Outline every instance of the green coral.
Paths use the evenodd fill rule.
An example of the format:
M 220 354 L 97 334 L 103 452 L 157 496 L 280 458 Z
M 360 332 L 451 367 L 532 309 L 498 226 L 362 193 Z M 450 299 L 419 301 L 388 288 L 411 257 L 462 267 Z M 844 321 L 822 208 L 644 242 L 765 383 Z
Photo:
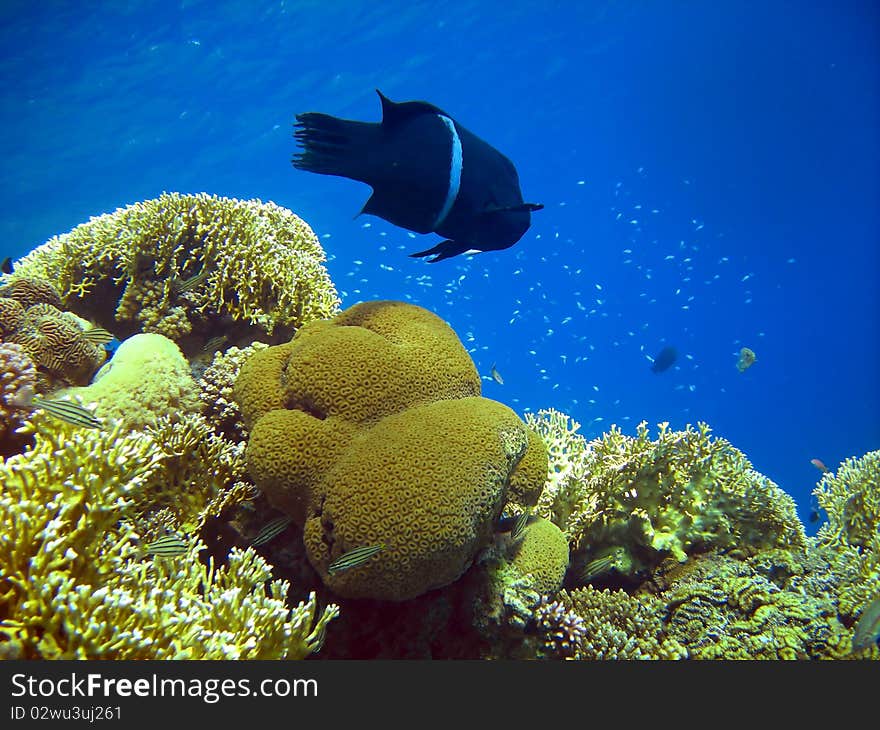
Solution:
M 605 557 L 612 548 L 623 548 L 628 555 L 614 564 L 626 567 L 632 576 L 648 571 L 669 554 L 682 562 L 691 554 L 713 548 L 735 548 L 754 551 L 766 547 L 803 545 L 805 537 L 793 499 L 771 481 L 754 471 L 745 456 L 722 438 L 711 438 L 709 426 L 701 423 L 681 431 L 670 431 L 667 424 L 660 424 L 657 440 L 651 440 L 645 423 L 639 424 L 636 437 L 625 436 L 616 427 L 588 444 L 556 412 L 542 412 L 529 423 L 548 441 L 551 464 L 550 495 L 539 502 L 537 511 L 563 528 L 580 560 L 588 564 Z
M 179 342 L 185 338 L 195 352 L 208 338 L 221 334 L 253 334 L 254 328 L 271 334 L 277 327 L 287 331 L 311 320 L 329 316 L 338 309 L 338 296 L 323 265 L 325 255 L 317 237 L 305 222 L 288 210 L 269 202 L 240 200 L 202 194 L 164 193 L 155 199 L 144 201 L 89 220 L 67 233 L 52 238 L 17 262 L 10 280 L 31 277 L 55 282 L 67 307 L 123 337 L 140 331 L 160 333 Z M 180 289 L 183 283 L 204 274 L 204 279 L 188 291 Z M 235 322 L 247 323 L 246 327 L 232 327 Z
M 844 461 L 836 471 L 825 473 L 813 493 L 821 507 L 827 512 L 828 521 L 818 530 L 817 539 L 830 553 L 836 569 L 841 572 L 848 566 L 857 565 L 856 574 L 839 590 L 840 613 L 849 622 L 855 622 L 864 607 L 880 594 L 880 451 L 872 451 L 859 458 L 850 458 Z
M 531 521 L 526 527 L 521 537 L 512 548 L 511 564 L 521 575 L 530 577 L 534 589 L 543 594 L 553 593 L 561 588 L 569 562 L 569 549 L 567 540 L 561 530 L 550 521 L 539 517 Z
M 118 422 L 110 422 L 107 430 L 73 428 L 36 413 L 24 426 L 34 437 L 34 447 L 0 463 L 0 655 L 23 658 L 303 658 L 319 645 L 326 623 L 337 613 L 334 605 L 318 614 L 314 595 L 291 611 L 284 601 L 289 586 L 281 581 L 270 581 L 270 568 L 252 550 L 232 552 L 225 567 L 197 562 L 203 544 L 191 537 L 187 554 L 173 559 L 140 560 L 137 544 L 143 536 L 135 526 L 136 513 L 149 487 L 167 476 L 167 456 L 147 433 L 131 431 Z

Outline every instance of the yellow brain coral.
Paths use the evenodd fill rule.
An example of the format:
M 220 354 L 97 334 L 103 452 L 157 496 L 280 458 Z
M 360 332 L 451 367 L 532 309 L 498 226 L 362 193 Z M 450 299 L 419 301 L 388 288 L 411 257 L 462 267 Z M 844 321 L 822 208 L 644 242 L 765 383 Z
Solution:
M 521 539 L 517 545 L 510 561 L 520 574 L 531 576 L 533 588 L 543 594 L 552 593 L 560 589 L 569 563 L 569 551 L 568 542 L 563 532 L 550 521 L 539 517 L 528 524 Z
M 338 297 L 323 265 L 325 255 L 317 238 L 307 224 L 290 211 L 271 202 L 247 201 L 200 194 L 165 193 L 153 200 L 147 200 L 89 220 L 68 233 L 56 236 L 17 262 L 11 280 L 38 278 L 55 282 L 67 307 L 123 337 L 141 331 L 161 333 L 175 340 L 188 336 L 202 344 L 210 336 L 230 333 L 236 320 L 241 322 L 236 334 L 246 334 L 248 324 L 270 333 L 277 327 L 293 328 L 309 320 L 329 316 L 338 309 Z
M 291 343 L 258 352 L 243 365 L 233 390 L 251 434 L 247 449 L 248 471 L 273 504 L 303 526 L 308 557 L 331 589 L 344 596 L 404 600 L 458 579 L 490 539 L 492 527 L 507 499 L 509 486 L 528 448 L 543 449 L 543 442 L 530 439 L 524 424 L 508 407 L 480 397 L 480 379 L 472 361 L 449 325 L 425 309 L 398 302 L 371 302 L 350 308 L 332 321 L 303 326 Z M 538 495 L 546 474 L 546 459 L 528 458 L 517 483 L 522 494 Z M 382 544 L 383 549 L 363 565 L 339 572 L 329 570 L 330 563 L 353 549 Z

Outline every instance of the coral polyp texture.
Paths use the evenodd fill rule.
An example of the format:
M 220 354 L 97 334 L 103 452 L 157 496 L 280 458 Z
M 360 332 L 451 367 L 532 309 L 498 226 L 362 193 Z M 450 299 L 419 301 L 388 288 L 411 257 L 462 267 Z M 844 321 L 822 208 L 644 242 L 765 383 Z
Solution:
M 60 309 L 60 296 L 52 285 L 40 279 L 18 278 L 0 288 L 0 339 L 21 345 L 33 360 L 38 372 L 37 391 L 41 393 L 72 385 L 85 385 L 107 357 L 104 349 L 88 340 L 85 334 L 90 325 L 71 312 Z
M 546 457 L 526 454 L 528 449 L 544 450 L 542 441 L 531 439 L 523 421 L 508 407 L 480 396 L 480 378 L 471 359 L 449 325 L 428 310 L 401 302 L 380 301 L 355 305 L 331 321 L 306 324 L 289 343 L 258 351 L 243 365 L 233 391 L 250 432 L 246 455 L 249 473 L 275 507 L 289 514 L 301 528 L 309 559 L 331 591 L 341 596 L 403 601 L 459 579 L 491 539 L 493 527 L 507 501 L 509 487 L 520 465 L 525 470 L 515 477 L 523 494 L 538 494 L 546 476 Z M 342 571 L 331 570 L 331 563 L 354 549 L 381 546 L 366 562 Z
M 713 438 L 706 423 L 677 432 L 660 423 L 657 439 L 652 439 L 644 422 L 638 426 L 636 437 L 625 436 L 615 426 L 596 440 L 586 443 L 559 413 L 543 412 L 529 419 L 530 425 L 548 441 L 552 476 L 537 508 L 546 518 L 557 521 L 586 566 L 607 561 L 630 578 L 647 572 L 669 555 L 683 562 L 689 555 L 710 549 L 737 547 L 746 551 L 779 546 L 803 546 L 805 537 L 793 499 L 771 481 L 754 471 L 744 455 L 723 438 Z
M 67 233 L 55 236 L 17 262 L 10 283 L 26 277 L 54 282 L 66 307 L 97 322 L 121 338 L 140 332 L 158 333 L 197 349 L 209 338 L 221 334 L 243 336 L 263 332 L 271 334 L 277 327 L 288 333 L 306 321 L 332 315 L 338 308 L 338 296 L 323 264 L 326 255 L 311 228 L 294 213 L 271 202 L 226 198 L 204 194 L 163 193 L 158 198 L 141 202 L 90 219 Z
M 25 424 L 35 437 L 34 448 L 0 463 L 0 535 L 0 655 L 9 658 L 79 659 L 252 658 L 303 658 L 320 646 L 325 626 L 338 612 L 334 604 L 319 612 L 314 594 L 291 610 L 284 600 L 289 588 L 285 581 L 271 580 L 271 568 L 252 549 L 232 551 L 223 567 L 198 561 L 204 547 L 196 537 L 187 538 L 187 550 L 175 557 L 143 557 L 138 546 L 142 536 L 132 521 L 152 482 L 167 477 L 166 455 L 148 434 L 132 432 L 119 425 L 107 430 L 59 428 L 39 415 Z
M 0 341 L 0 454 L 5 453 L 6 449 L 2 448 L 15 430 L 22 422 L 26 413 L 21 406 L 29 402 L 35 392 L 37 372 L 33 361 L 27 352 L 21 345 Z

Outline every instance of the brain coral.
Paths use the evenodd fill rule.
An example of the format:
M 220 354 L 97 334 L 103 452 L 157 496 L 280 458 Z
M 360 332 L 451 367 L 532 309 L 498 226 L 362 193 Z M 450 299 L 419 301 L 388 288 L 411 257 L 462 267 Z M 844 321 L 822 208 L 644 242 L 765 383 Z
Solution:
M 490 539 L 492 528 L 506 501 L 508 488 L 521 460 L 525 474 L 518 477 L 523 493 L 539 493 L 546 474 L 546 460 L 524 457 L 528 448 L 543 448 L 543 442 L 530 440 L 524 424 L 508 407 L 480 397 L 480 378 L 472 361 L 448 324 L 425 309 L 398 302 L 371 302 L 352 307 L 330 322 L 316 322 L 303 327 L 290 343 L 258 351 L 243 365 L 233 391 L 251 434 L 246 453 L 249 472 L 274 506 L 288 513 L 303 529 L 309 559 L 329 587 L 342 596 L 403 600 L 451 582 L 461 575 Z M 328 564 L 351 549 L 381 543 L 385 548 L 364 565 L 329 575 Z
M 83 333 L 90 326 L 71 312 L 63 311 L 56 306 L 60 304 L 59 296 L 52 286 L 45 281 L 34 279 L 18 279 L 0 288 L 0 338 L 21 345 L 33 360 L 38 370 L 37 390 L 42 393 L 66 385 L 81 385 L 86 384 L 107 357 L 104 349 L 85 338 Z
M 528 524 L 520 541 L 516 544 L 511 561 L 514 567 L 523 575 L 530 575 L 535 590 L 543 594 L 552 593 L 560 589 L 569 563 L 569 552 L 568 541 L 560 529 L 550 521 L 539 517 Z
M 164 193 L 156 199 L 144 201 L 92 219 L 65 234 L 54 237 L 17 262 L 11 280 L 38 278 L 55 282 L 66 307 L 123 337 L 142 331 L 160 333 L 177 340 L 192 334 L 188 343 L 196 350 L 211 336 L 252 334 L 253 327 L 271 334 L 274 328 L 290 329 L 312 319 L 329 316 L 338 309 L 338 297 L 323 265 L 325 255 L 317 238 L 308 225 L 290 211 L 269 202 L 239 200 L 201 194 Z
M 155 423 L 162 415 L 178 418 L 187 413 L 197 413 L 200 409 L 197 384 L 191 374 L 189 364 L 175 343 L 162 335 L 143 333 L 129 338 L 120 344 L 113 358 L 96 375 L 93 383 L 87 387 L 70 389 L 66 392 L 78 395 L 88 402 L 97 404 L 102 415 L 119 419 L 132 429 Z

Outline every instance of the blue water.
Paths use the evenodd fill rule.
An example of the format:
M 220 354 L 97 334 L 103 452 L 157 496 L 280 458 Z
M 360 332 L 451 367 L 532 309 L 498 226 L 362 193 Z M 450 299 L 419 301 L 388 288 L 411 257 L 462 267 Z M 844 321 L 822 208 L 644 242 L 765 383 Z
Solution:
M 679 427 L 704 419 L 798 500 L 803 518 L 818 474 L 809 459 L 820 458 L 829 466 L 880 447 L 880 11 L 875 2 L 567 2 L 227 1 L 162 3 L 4 0 L 0 10 L 0 254 L 18 256 L 93 216 L 169 190 L 274 200 L 303 216 L 323 239 L 344 307 L 371 298 L 403 298 L 436 311 L 455 327 L 486 377 L 495 362 L 505 384 L 485 380 L 484 393 L 523 412 L 551 406 L 569 412 L 592 437 L 615 423 L 631 434 L 640 420 Z M 415 237 L 376 218 L 353 218 L 369 193 L 360 183 L 293 170 L 293 114 L 318 111 L 371 122 L 381 118 L 375 87 L 395 100 L 422 99 L 433 102 L 517 163 L 525 199 L 546 204 L 521 242 L 510 250 L 431 264 L 404 255 L 433 246 L 436 236 Z M 680 358 L 668 372 L 652 374 L 650 359 L 668 344 L 677 348 Z M 743 374 L 734 367 L 741 346 L 753 348 L 759 360 Z

